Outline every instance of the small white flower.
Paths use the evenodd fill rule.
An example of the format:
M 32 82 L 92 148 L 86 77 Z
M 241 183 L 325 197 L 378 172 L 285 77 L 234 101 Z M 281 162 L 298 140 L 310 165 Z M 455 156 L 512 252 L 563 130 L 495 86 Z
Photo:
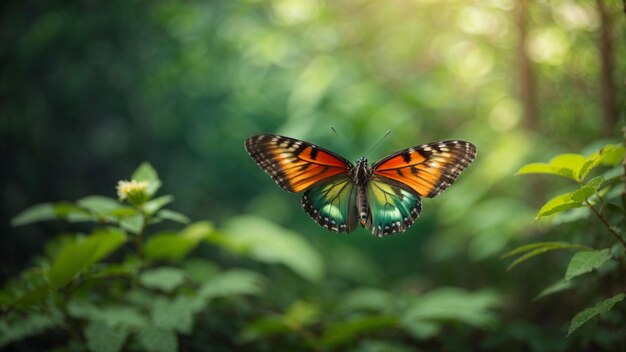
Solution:
M 147 181 L 140 181 L 132 180 L 130 181 L 122 180 L 118 182 L 116 189 L 118 197 L 120 201 L 128 199 L 133 203 L 140 203 L 147 198 L 147 190 L 149 185 Z

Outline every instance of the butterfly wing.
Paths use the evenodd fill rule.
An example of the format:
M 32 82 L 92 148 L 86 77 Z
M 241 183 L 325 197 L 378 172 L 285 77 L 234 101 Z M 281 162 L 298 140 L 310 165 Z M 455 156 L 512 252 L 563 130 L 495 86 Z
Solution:
M 432 198 L 440 194 L 452 184 L 463 170 L 473 161 L 476 155 L 476 147 L 471 143 L 464 141 L 456 140 L 454 141 L 445 141 L 426 144 L 400 151 L 381 160 L 372 165 L 375 175 L 399 182 L 409 187 L 420 196 Z
M 305 190 L 316 183 L 344 173 L 347 177 L 352 164 L 344 158 L 330 151 L 307 142 L 287 137 L 276 135 L 263 134 L 250 137 L 245 142 L 246 149 L 252 158 L 265 172 L 269 174 L 279 186 L 290 192 L 299 192 Z
M 381 237 L 389 234 L 402 232 L 412 225 L 421 212 L 421 202 L 420 197 L 415 191 L 399 182 L 375 175 L 371 180 L 367 188 L 368 201 L 370 209 L 367 225 L 374 235 Z
M 320 182 L 305 191 L 302 198 L 302 206 L 309 216 L 321 226 L 335 232 L 344 233 L 352 232 L 357 226 L 356 186 L 347 175 L 339 175 Z

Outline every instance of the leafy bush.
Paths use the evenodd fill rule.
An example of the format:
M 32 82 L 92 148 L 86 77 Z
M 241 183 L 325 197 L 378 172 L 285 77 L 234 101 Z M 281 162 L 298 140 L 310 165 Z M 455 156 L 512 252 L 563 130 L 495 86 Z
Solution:
M 626 164 L 624 157 L 624 146 L 615 144 L 610 144 L 587 156 L 579 154 L 564 154 L 556 156 L 548 163 L 532 163 L 521 168 L 517 174 L 547 174 L 566 178 L 576 183 L 576 189 L 555 196 L 542 206 L 537 215 L 537 219 L 549 218 L 554 225 L 572 222 L 594 222 L 603 226 L 602 232 L 597 226 L 580 226 L 583 235 L 578 242 L 561 241 L 541 242 L 524 245 L 506 253 L 503 257 L 519 256 L 509 265 L 509 269 L 540 254 L 562 249 L 577 250 L 570 260 L 563 277 L 538 294 L 537 299 L 553 294 L 582 286 L 578 277 L 592 273 L 598 276 L 607 276 L 612 272 L 623 270 L 626 252 L 626 242 L 623 233 L 626 216 L 626 194 L 624 190 L 624 168 Z M 613 287 L 613 294 L 607 298 L 599 298 L 597 303 L 572 317 L 567 333 L 568 337 L 591 319 L 606 313 L 616 304 L 623 301 L 626 296 L 623 285 L 620 292 Z M 591 212 L 596 219 L 586 219 Z M 570 238 L 574 237 L 578 234 L 570 234 Z M 612 262 L 619 265 L 608 265 Z
M 445 325 L 465 325 L 469 330 L 494 328 L 499 319 L 494 309 L 502 305 L 500 294 L 489 290 L 470 292 L 455 287 L 440 288 L 427 292 L 367 287 L 337 287 L 327 275 L 323 256 L 297 233 L 282 228 L 266 220 L 250 216 L 235 217 L 219 230 L 206 221 L 191 223 L 185 215 L 166 208 L 173 200 L 172 196 L 155 196 L 161 184 L 156 171 L 145 162 L 133 174 L 130 181 L 119 181 L 118 200 L 102 196 L 89 196 L 73 202 L 39 204 L 25 210 L 13 219 L 13 225 L 20 226 L 43 220 L 59 219 L 67 222 L 95 224 L 88 233 L 65 233 L 50 241 L 46 247 L 46 255 L 38 258 L 34 265 L 6 284 L 1 293 L 0 348 L 16 344 L 33 347 L 62 347 L 70 350 L 113 351 L 127 350 L 174 351 L 184 348 L 201 349 L 208 345 L 226 350 L 238 345 L 257 350 L 294 349 L 342 349 L 349 347 L 367 350 L 391 349 L 407 350 L 406 342 L 426 343 L 440 335 Z M 206 251 L 217 260 L 223 254 L 222 261 L 242 263 L 251 268 L 218 266 L 205 255 L 190 256 L 196 248 L 211 246 L 219 251 Z M 289 291 L 293 280 L 310 289 L 313 295 L 290 294 L 283 301 L 275 297 Z M 153 230 L 167 222 L 185 225 L 179 230 Z M 262 271 L 278 270 L 271 281 Z

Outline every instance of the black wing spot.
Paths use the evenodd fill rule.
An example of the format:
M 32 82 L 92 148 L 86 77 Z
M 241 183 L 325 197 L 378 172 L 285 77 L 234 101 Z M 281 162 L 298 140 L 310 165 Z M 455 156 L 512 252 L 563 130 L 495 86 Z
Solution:
M 411 161 L 411 154 L 407 151 L 406 151 L 400 155 L 402 156 L 402 157 L 405 162 L 408 163 Z
M 311 148 L 311 150 L 310 155 L 311 159 L 316 160 L 317 155 L 319 151 L 318 150 L 317 148 Z

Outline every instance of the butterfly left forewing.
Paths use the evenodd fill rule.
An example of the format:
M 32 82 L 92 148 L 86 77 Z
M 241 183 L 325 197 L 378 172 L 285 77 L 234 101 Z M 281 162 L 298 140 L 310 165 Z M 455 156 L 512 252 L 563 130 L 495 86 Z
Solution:
M 367 188 L 367 193 L 370 210 L 367 225 L 374 235 L 381 237 L 390 234 L 403 232 L 412 225 L 421 212 L 421 203 L 420 196 L 415 191 L 399 182 L 375 175 L 371 180 Z
M 254 161 L 273 178 L 276 183 L 284 189 L 291 192 L 300 192 L 323 180 L 342 174 L 347 175 L 351 164 L 344 158 L 330 151 L 307 142 L 287 137 L 276 135 L 263 134 L 250 137 L 245 142 L 246 149 Z
M 430 143 L 400 151 L 385 158 L 372 165 L 375 175 L 384 177 L 401 183 L 409 187 L 416 192 L 419 196 L 432 198 L 438 195 L 448 188 L 465 168 L 473 161 L 476 155 L 476 147 L 471 143 L 465 141 L 455 140 Z

